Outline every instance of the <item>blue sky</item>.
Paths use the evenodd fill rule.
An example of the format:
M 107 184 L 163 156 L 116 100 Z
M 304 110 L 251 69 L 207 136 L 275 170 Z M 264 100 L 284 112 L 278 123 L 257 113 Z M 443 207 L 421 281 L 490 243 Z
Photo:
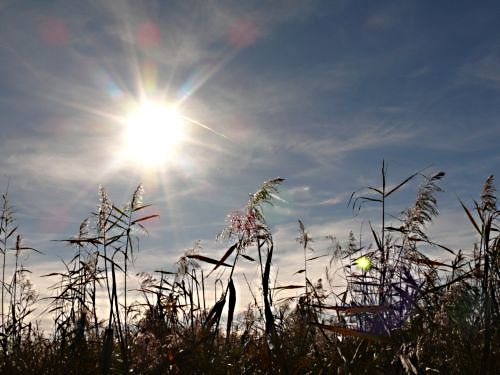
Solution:
M 35 277 L 56 267 L 59 257 L 70 258 L 72 250 L 55 241 L 76 234 L 81 221 L 96 208 L 98 185 L 104 185 L 115 202 L 125 202 L 139 182 L 144 184 L 146 202 L 152 203 L 161 216 L 143 242 L 137 269 L 170 268 L 185 249 L 201 239 L 205 254 L 216 257 L 224 252 L 226 245 L 214 241 L 217 233 L 224 228 L 226 214 L 245 205 L 248 196 L 265 180 L 278 176 L 287 178 L 281 190 L 283 200 L 267 213 L 277 241 L 277 265 L 284 280 L 293 279 L 294 263 L 301 255 L 295 236 L 301 218 L 317 241 L 318 252 L 327 249 L 321 238 L 330 233 L 343 240 L 350 229 L 359 233 L 361 220 L 346 205 L 350 193 L 369 185 L 378 185 L 381 160 L 387 161 L 390 179 L 393 183 L 422 168 L 447 171 L 439 201 L 442 215 L 430 230 L 440 241 L 469 250 L 474 239 L 456 197 L 467 201 L 478 196 L 486 176 L 500 172 L 500 4 L 495 1 L 355 1 L 182 1 L 85 1 L 1 1 L 0 6 L 0 189 L 7 189 L 27 245 L 35 246 L 45 254 L 25 260 Z M 123 158 L 123 126 L 120 122 L 132 102 L 154 97 L 178 104 L 180 113 L 209 127 L 213 132 L 189 122 L 186 126 L 187 140 L 179 145 L 169 161 L 153 169 Z M 390 208 L 395 215 L 413 202 L 415 185 L 402 191 Z M 373 220 L 369 207 L 361 216 Z

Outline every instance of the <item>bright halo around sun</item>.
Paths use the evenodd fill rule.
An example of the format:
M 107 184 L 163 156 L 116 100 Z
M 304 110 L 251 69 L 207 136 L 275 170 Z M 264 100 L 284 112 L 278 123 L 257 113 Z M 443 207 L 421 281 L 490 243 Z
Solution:
M 144 102 L 135 108 L 125 119 L 125 152 L 128 158 L 137 163 L 150 167 L 160 166 L 168 162 L 169 158 L 173 157 L 176 149 L 182 141 L 184 137 L 183 120 L 174 107 L 163 104 L 159 102 Z

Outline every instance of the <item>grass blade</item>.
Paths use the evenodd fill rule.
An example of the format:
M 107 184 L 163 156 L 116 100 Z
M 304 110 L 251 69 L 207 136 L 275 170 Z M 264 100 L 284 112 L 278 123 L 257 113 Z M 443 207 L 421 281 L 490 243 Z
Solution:
M 226 335 L 226 339 L 229 339 L 235 308 L 236 302 L 236 292 L 233 281 L 234 280 L 230 279 L 228 287 L 229 292 L 228 311 L 227 324 Z
M 238 246 L 238 243 L 236 243 L 231 246 L 217 263 L 207 276 L 208 277 L 213 272 L 221 265 L 225 263 L 224 262 L 233 252 Z
M 478 225 L 474 219 L 470 211 L 469 210 L 461 200 L 459 198 L 459 201 L 467 216 L 479 235 L 483 234 L 482 233 Z
M 219 262 L 218 260 L 204 256 L 196 254 L 192 254 L 190 255 L 186 255 L 187 258 L 195 259 L 208 263 L 217 265 Z M 219 264 L 227 267 L 231 267 L 231 265 L 224 263 Z

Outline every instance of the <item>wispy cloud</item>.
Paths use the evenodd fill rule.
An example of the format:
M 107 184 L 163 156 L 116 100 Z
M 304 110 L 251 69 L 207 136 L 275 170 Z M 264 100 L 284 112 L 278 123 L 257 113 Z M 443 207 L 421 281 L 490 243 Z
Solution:
M 365 27 L 371 31 L 385 31 L 397 26 L 402 22 L 404 16 L 408 16 L 404 11 L 404 7 L 399 4 L 395 5 L 391 3 L 391 6 L 387 6 L 379 8 L 371 12 L 366 19 L 365 23 Z
M 371 149 L 379 147 L 401 146 L 402 143 L 408 142 L 415 137 L 415 131 L 408 127 L 404 128 L 388 128 L 381 126 L 375 126 L 369 125 L 365 129 L 348 134 L 341 134 L 336 137 L 335 130 L 332 130 L 332 134 L 327 138 L 319 139 L 313 139 L 305 137 L 298 138 L 294 135 L 295 139 L 290 140 L 288 144 L 288 148 L 314 160 L 323 166 L 333 162 L 340 162 L 341 158 L 357 151 Z
M 472 62 L 467 63 L 459 69 L 459 82 L 463 84 L 474 84 L 496 89 L 500 88 L 500 45 L 497 45 L 487 54 Z

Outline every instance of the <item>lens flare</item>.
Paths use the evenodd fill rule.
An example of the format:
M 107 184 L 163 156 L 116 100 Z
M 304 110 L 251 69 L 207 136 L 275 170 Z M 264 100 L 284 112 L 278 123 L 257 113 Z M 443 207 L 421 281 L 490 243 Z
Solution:
M 372 263 L 369 258 L 365 256 L 361 256 L 354 261 L 354 265 L 355 265 L 362 270 L 365 271 L 369 270 L 372 266 Z
M 141 23 L 138 28 L 136 37 L 137 41 L 140 46 L 148 48 L 155 47 L 160 43 L 161 39 L 161 33 L 160 29 L 157 24 L 151 21 L 146 21 Z
M 38 29 L 40 36 L 44 42 L 53 47 L 59 47 L 63 46 L 67 44 L 70 38 L 70 34 L 65 21 L 59 18 L 50 17 L 45 19 L 39 24 Z

